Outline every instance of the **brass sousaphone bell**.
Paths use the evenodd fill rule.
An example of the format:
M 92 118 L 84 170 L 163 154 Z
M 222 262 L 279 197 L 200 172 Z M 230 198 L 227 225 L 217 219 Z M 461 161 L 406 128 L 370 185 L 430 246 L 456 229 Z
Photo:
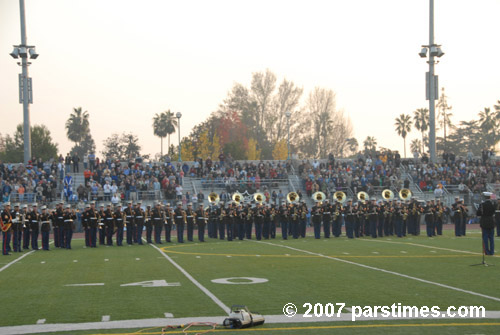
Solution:
M 253 197 L 255 202 L 259 203 L 263 203 L 265 199 L 265 195 L 262 193 L 258 192 L 256 193 L 255 193 Z
M 238 192 L 234 192 L 232 196 L 232 200 L 238 205 L 242 202 L 244 198 L 242 194 Z
M 212 192 L 208 195 L 208 199 L 210 203 L 214 203 L 216 204 L 218 203 L 220 199 L 218 194 L 214 192 Z
M 401 200 L 406 200 L 408 199 L 412 196 L 412 192 L 408 189 L 404 188 L 399 191 L 399 196 Z
M 338 202 L 342 204 L 346 201 L 347 198 L 345 193 L 341 191 L 338 191 L 334 193 L 333 198 Z
M 363 203 L 365 203 L 365 201 L 369 200 L 369 194 L 363 191 L 359 192 L 358 191 L 357 196 L 358 200 L 362 202 Z
M 287 201 L 290 203 L 296 203 L 298 202 L 300 198 L 298 194 L 295 192 L 289 192 L 287 195 Z
M 385 189 L 382 191 L 382 195 L 383 199 L 388 200 L 393 200 L 394 198 L 394 192 L 389 189 Z
M 316 192 L 312 195 L 312 199 L 316 202 L 322 202 L 326 199 L 326 195 L 323 192 L 319 191 L 320 192 Z

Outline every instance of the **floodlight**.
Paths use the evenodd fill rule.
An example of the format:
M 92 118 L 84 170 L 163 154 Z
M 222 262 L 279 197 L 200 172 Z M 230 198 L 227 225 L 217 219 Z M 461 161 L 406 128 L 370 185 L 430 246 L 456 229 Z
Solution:
M 444 53 L 441 49 L 441 48 L 438 47 L 437 50 L 437 57 L 440 57 L 444 55 Z
M 31 59 L 35 59 L 40 55 L 36 53 L 36 49 L 34 48 L 30 48 L 29 50 L 29 54 Z
M 9 54 L 15 59 L 19 58 L 19 49 L 16 47 L 14 47 L 13 51 Z
M 427 55 L 427 48 L 425 47 L 420 51 L 419 55 L 421 58 L 425 58 Z
M 26 58 L 27 56 L 27 51 L 26 47 L 21 47 L 17 49 L 19 50 L 19 56 L 22 58 Z

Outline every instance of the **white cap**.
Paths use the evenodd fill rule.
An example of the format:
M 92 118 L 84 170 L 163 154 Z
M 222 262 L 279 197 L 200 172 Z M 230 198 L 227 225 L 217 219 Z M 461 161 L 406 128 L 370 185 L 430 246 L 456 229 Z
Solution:
M 483 196 L 487 197 L 491 197 L 492 195 L 492 193 L 490 192 L 483 192 Z

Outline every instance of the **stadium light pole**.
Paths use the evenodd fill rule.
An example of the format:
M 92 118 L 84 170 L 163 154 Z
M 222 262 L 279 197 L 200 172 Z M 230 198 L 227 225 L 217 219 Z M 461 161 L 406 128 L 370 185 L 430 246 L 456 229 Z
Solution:
M 285 114 L 287 118 L 288 137 L 287 140 L 287 160 L 290 160 L 290 120 L 291 114 L 288 110 Z
M 30 122 L 30 113 L 29 104 L 33 104 L 32 81 L 28 73 L 28 67 L 31 63 L 28 60 L 28 55 L 30 59 L 35 59 L 39 56 L 36 52 L 35 46 L 31 46 L 27 45 L 27 38 L 25 16 L 25 0 L 20 0 L 20 16 L 21 38 L 21 45 L 14 45 L 14 50 L 9 54 L 15 59 L 21 58 L 21 62 L 16 63 L 22 67 L 22 72 L 19 76 L 19 103 L 23 103 L 23 124 L 24 156 L 24 163 L 26 166 L 31 158 L 31 145 Z
M 439 58 L 445 54 L 441 49 L 441 45 L 434 44 L 434 0 L 429 0 L 429 45 L 423 45 L 419 55 L 422 59 L 427 57 L 427 52 L 429 49 L 429 58 L 428 62 L 429 66 L 429 72 L 426 73 L 426 100 L 429 100 L 429 145 L 430 159 L 431 163 L 436 163 L 436 148 L 435 125 L 435 100 L 439 99 L 438 88 L 438 76 L 435 75 L 434 65 L 440 61 L 435 61 L 434 56 Z
M 181 146 L 180 129 L 180 119 L 182 115 L 180 112 L 178 112 L 176 113 L 176 117 L 178 120 L 178 143 L 179 141 L 178 147 L 179 145 L 178 151 L 179 149 L 178 157 L 178 161 L 180 162 L 182 161 L 181 154 Z

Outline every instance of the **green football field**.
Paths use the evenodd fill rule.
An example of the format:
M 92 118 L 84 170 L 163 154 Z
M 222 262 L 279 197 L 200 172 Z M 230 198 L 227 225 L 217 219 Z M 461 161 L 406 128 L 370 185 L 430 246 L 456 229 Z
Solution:
M 226 330 L 219 327 L 213 333 L 236 334 L 323 334 L 388 333 L 420 334 L 424 332 L 434 334 L 500 334 L 500 259 L 496 256 L 485 258 L 491 266 L 470 266 L 482 262 L 480 231 L 470 231 L 466 237 L 455 238 L 449 230 L 446 235 L 430 239 L 423 236 L 399 239 L 394 237 L 350 239 L 344 237 L 316 240 L 310 236 L 299 240 L 234 241 L 230 242 L 211 239 L 204 243 L 191 242 L 182 244 L 143 245 L 84 248 L 83 240 L 74 240 L 72 250 L 56 249 L 17 254 L 0 258 L 0 284 L 3 289 L 2 300 L 3 316 L 0 320 L 0 334 L 27 333 L 88 334 L 161 334 L 163 326 L 185 324 L 194 321 L 215 321 L 221 323 L 232 304 L 245 305 L 252 311 L 266 316 L 266 323 L 262 326 L 239 330 Z M 366 307 L 373 312 L 374 306 L 398 306 L 438 306 L 442 313 L 450 306 L 483 306 L 487 317 L 385 318 L 380 314 L 368 313 L 352 322 L 352 314 L 361 312 L 351 306 Z M 283 316 L 283 310 L 286 303 L 295 304 L 298 313 L 292 317 Z M 182 335 L 182 327 L 165 332 Z M 204 328 L 191 328 L 193 334 Z

